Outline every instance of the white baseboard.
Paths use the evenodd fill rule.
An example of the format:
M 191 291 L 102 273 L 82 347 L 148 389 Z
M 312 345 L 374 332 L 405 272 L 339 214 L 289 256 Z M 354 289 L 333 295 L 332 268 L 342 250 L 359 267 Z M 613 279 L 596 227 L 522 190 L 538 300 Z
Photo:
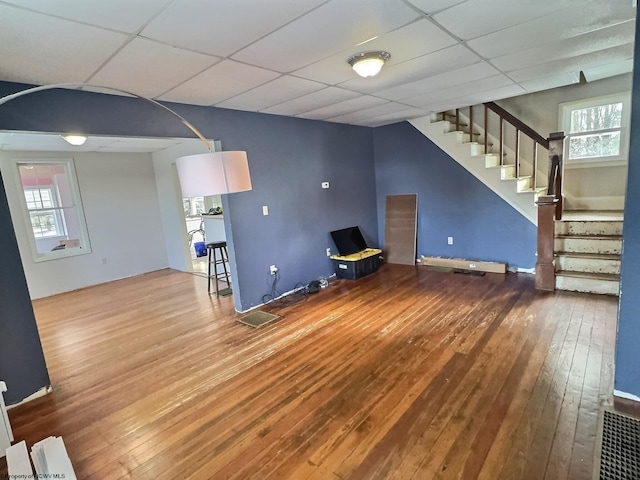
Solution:
M 640 402 L 640 397 L 637 396 L 629 393 L 617 390 L 614 390 L 614 396 L 638 402 Z
M 21 401 L 17 403 L 7 406 L 7 411 L 18 406 L 24 404 L 41 397 L 46 395 L 54 391 L 50 385 L 42 388 Z
M 513 269 L 509 269 L 509 271 L 514 273 L 518 273 L 535 274 L 535 267 L 531 268 L 521 268 L 520 267 Z

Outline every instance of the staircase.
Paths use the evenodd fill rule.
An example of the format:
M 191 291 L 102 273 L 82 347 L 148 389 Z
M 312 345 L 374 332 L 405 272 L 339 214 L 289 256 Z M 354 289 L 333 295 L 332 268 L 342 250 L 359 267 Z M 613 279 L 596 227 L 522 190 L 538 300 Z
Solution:
M 410 123 L 478 179 L 502 198 L 532 223 L 538 226 L 538 208 L 535 203 L 540 195 L 546 196 L 547 170 L 551 171 L 551 157 L 562 157 L 562 133 L 554 134 L 547 140 L 495 104 L 484 104 L 484 121 L 478 119 L 482 106 L 466 107 L 464 116 L 461 110 L 446 112 L 411 120 Z M 555 220 L 555 239 L 553 232 L 553 220 L 546 221 L 546 254 L 549 276 L 543 275 L 546 290 L 557 289 L 611 295 L 619 295 L 620 262 L 623 216 L 621 211 L 568 211 L 562 214 L 561 195 L 552 193 L 561 204 L 551 210 L 559 220 Z M 553 170 L 554 182 L 549 191 L 562 192 L 562 166 L 557 170 Z M 533 149 L 524 149 L 529 155 L 522 155 L 521 133 L 525 134 Z M 505 141 L 505 126 L 507 122 L 515 132 L 515 140 Z M 498 115 L 500 123 L 488 121 L 488 110 Z M 537 161 L 539 147 L 544 150 L 544 161 Z
M 619 295 L 620 263 L 620 256 L 622 244 L 622 236 L 623 214 L 618 211 L 565 211 L 562 220 L 556 222 L 555 247 L 556 289 L 602 294 Z
M 545 173 L 538 172 L 537 162 L 527 159 L 518 158 L 518 154 L 508 147 L 499 138 L 503 134 L 493 134 L 471 121 L 469 117 L 473 117 L 473 110 L 467 117 L 458 113 L 457 121 L 453 121 L 454 113 L 447 112 L 411 120 L 411 124 L 479 180 L 496 193 L 533 224 L 537 224 L 537 209 L 535 203 L 538 195 L 546 190 L 546 186 L 537 184 L 535 178 L 545 178 Z M 530 172 L 523 176 L 523 171 Z M 531 175 L 535 170 L 538 175 Z

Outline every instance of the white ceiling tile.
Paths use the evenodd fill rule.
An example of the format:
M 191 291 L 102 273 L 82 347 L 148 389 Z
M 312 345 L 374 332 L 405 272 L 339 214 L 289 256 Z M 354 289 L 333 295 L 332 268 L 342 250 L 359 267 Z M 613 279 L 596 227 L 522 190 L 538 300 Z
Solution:
M 466 105 L 471 105 L 503 99 L 521 95 L 527 93 L 521 86 L 514 84 L 513 84 L 481 92 L 471 92 L 461 98 L 465 106 Z
M 491 63 L 501 70 L 506 71 L 511 71 L 555 60 L 587 54 L 605 49 L 633 43 L 635 32 L 635 23 L 630 21 L 619 24 L 552 43 L 548 43 L 511 54 L 492 59 Z
M 381 50 L 389 52 L 391 57 L 386 64 L 386 68 L 429 53 L 454 45 L 458 42 L 428 20 L 424 19 L 415 22 L 379 37 L 358 47 L 354 47 L 312 64 L 294 72 L 295 75 L 334 85 L 349 80 L 356 75 L 347 62 L 350 57 L 359 52 Z
M 200 105 L 213 105 L 270 81 L 280 76 L 279 73 L 243 64 L 229 60 L 224 60 L 201 73 L 170 91 L 160 97 L 163 100 Z
M 391 100 L 401 100 L 407 98 L 414 97 L 430 91 L 439 90 L 467 83 L 472 80 L 477 80 L 496 75 L 500 72 L 486 62 L 480 62 L 465 67 L 429 77 L 385 90 L 377 92 L 376 95 Z
M 542 77 L 538 77 L 528 81 L 518 83 L 525 89 L 530 92 L 537 92 L 543 90 L 555 88 L 576 83 L 576 76 L 566 72 L 562 72 L 560 73 Z
M 340 84 L 342 87 L 369 93 L 373 93 L 425 78 L 476 63 L 482 61 L 479 57 L 462 45 L 456 45 L 451 47 L 398 64 L 383 69 L 380 74 L 372 78 L 363 78 L 357 77 L 347 82 Z
M 174 45 L 219 56 L 227 56 L 260 38 L 326 1 L 326 0 L 207 0 L 176 0 L 156 18 L 142 31 L 142 35 Z
M 328 87 L 323 89 L 295 99 L 280 104 L 263 110 L 263 112 L 284 115 L 295 116 L 305 112 L 318 109 L 327 106 L 336 104 L 349 99 L 357 97 L 359 93 L 335 87 Z
M 499 88 L 478 94 L 472 93 L 468 93 L 453 99 L 443 101 L 439 100 L 435 100 L 424 107 L 434 112 L 439 112 L 453 109 L 466 107 L 470 105 L 477 105 L 486 102 L 493 101 L 520 95 L 527 93 L 523 88 L 518 85 L 512 84 L 512 85 Z
M 218 104 L 219 107 L 235 109 L 258 111 L 263 110 L 267 108 L 302 96 L 325 87 L 325 85 L 301 78 L 284 76 L 234 97 Z
M 423 12 L 427 14 L 432 14 L 451 7 L 462 3 L 468 0 L 406 0 L 412 4 Z
M 456 44 L 458 40 L 451 36 L 427 19 L 422 19 L 367 42 L 352 49 L 351 55 L 362 51 L 382 50 L 390 53 L 391 57 L 387 63 L 390 66 L 437 51 Z
M 335 117 L 341 115 L 357 110 L 360 110 L 387 103 L 388 101 L 377 97 L 369 96 L 360 96 L 353 99 L 349 100 L 333 105 L 314 110 L 298 115 L 299 117 L 313 119 L 323 120 L 331 117 Z
M 271 34 L 233 55 L 232 58 L 251 64 L 284 72 L 291 72 L 341 51 L 351 48 L 376 36 L 382 35 L 418 18 L 418 13 L 398 0 L 350 0 L 348 1 L 332 1 L 325 4 L 294 22 Z M 273 52 L 282 52 L 276 56 Z
M 197 53 L 169 46 L 141 38 L 135 38 L 90 79 L 91 83 L 103 85 L 108 85 L 134 92 L 141 95 L 154 98 L 219 61 L 217 57 Z
M 469 0 L 464 3 L 453 7 L 433 16 L 436 22 L 460 38 L 468 40 L 503 29 L 507 25 L 517 25 L 548 14 L 566 7 L 580 7 L 584 0 L 538 0 L 534 1 L 524 0 L 490 0 Z
M 392 102 L 388 102 L 383 104 L 338 116 L 327 118 L 328 121 L 343 123 L 348 123 L 352 122 L 356 123 L 369 120 L 370 119 L 381 116 L 407 110 L 408 106 L 398 103 Z
M 414 108 L 408 108 L 408 109 L 375 117 L 368 119 L 365 125 L 373 127 L 395 123 L 411 119 L 423 117 L 432 112 L 429 110 Z
M 5 0 L 5 3 L 11 3 L 23 8 L 29 9 L 55 16 L 129 33 L 135 33 L 161 10 L 168 0 L 118 0 L 96 1 L 60 0 L 53 1 L 33 0 Z
M 525 68 L 509 72 L 509 76 L 518 82 L 530 80 L 540 77 L 547 76 L 562 72 L 578 72 L 583 69 L 632 59 L 634 50 L 633 44 L 627 44 L 622 46 L 605 49 L 588 55 L 582 55 L 574 57 L 551 61 L 546 63 Z
M 444 88 L 427 90 L 421 95 L 410 98 L 403 99 L 402 102 L 411 105 L 424 108 L 435 101 L 448 101 L 455 98 L 464 97 L 470 92 L 478 93 L 514 85 L 516 84 L 509 78 L 501 74 L 451 86 Z
M 594 81 L 613 76 L 632 72 L 634 63 L 633 59 L 629 59 L 621 61 L 584 69 L 583 73 L 587 81 Z
M 539 45 L 573 37 L 590 32 L 594 32 L 603 28 L 625 22 L 634 23 L 635 11 L 626 0 L 605 1 L 599 0 L 585 0 L 580 8 L 570 8 L 561 10 L 554 14 L 531 20 L 519 25 L 513 26 L 506 24 L 504 29 L 488 35 L 468 41 L 468 46 L 486 58 L 492 58 L 529 49 L 533 45 Z
M 83 82 L 127 40 L 126 35 L 47 16 L 0 4 L 0 76 L 1 80 L 39 84 L 49 84 L 71 82 Z

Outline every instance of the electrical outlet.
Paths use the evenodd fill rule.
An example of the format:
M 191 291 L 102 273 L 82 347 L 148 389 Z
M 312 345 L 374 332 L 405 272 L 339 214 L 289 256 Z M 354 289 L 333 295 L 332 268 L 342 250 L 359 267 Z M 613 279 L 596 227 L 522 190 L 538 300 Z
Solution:
M 449 236 L 447 239 L 447 241 L 448 245 L 452 245 L 454 244 L 454 240 L 453 237 Z
M 270 273 L 271 275 L 275 275 L 278 270 L 277 266 L 275 265 L 270 265 Z
M 327 247 L 326 252 L 327 257 L 331 256 L 331 250 L 332 249 L 328 248 Z
M 329 189 L 330 187 L 330 183 L 328 182 L 322 182 L 321 186 L 322 186 L 323 189 Z

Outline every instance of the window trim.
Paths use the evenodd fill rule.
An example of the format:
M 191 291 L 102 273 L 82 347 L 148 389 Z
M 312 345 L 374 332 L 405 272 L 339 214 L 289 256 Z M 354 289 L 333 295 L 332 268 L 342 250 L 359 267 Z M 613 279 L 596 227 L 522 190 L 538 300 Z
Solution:
M 74 162 L 74 158 L 25 158 L 21 157 L 12 159 L 15 180 L 20 198 L 20 209 L 25 227 L 32 256 L 34 263 L 88 254 L 92 253 L 80 191 Z M 69 183 L 73 206 L 77 218 L 79 246 L 43 252 L 38 251 L 36 238 L 31 221 L 31 211 L 28 209 L 19 167 L 26 164 L 64 164 Z M 58 206 L 54 211 L 62 210 L 64 206 Z
M 629 147 L 629 132 L 631 103 L 631 96 L 630 92 L 624 92 L 568 102 L 559 104 L 559 131 L 565 132 L 564 151 L 564 168 L 584 168 L 597 167 L 620 166 L 627 165 L 628 161 Z M 591 132 L 582 132 L 579 134 L 569 134 L 570 126 L 570 117 L 573 110 L 581 109 L 613 103 L 622 103 L 623 107 L 621 125 L 620 129 L 607 129 L 595 131 L 594 133 L 602 133 L 608 131 L 620 131 L 620 153 L 616 156 L 586 158 L 574 159 L 569 159 L 568 149 L 571 137 L 584 135 Z

